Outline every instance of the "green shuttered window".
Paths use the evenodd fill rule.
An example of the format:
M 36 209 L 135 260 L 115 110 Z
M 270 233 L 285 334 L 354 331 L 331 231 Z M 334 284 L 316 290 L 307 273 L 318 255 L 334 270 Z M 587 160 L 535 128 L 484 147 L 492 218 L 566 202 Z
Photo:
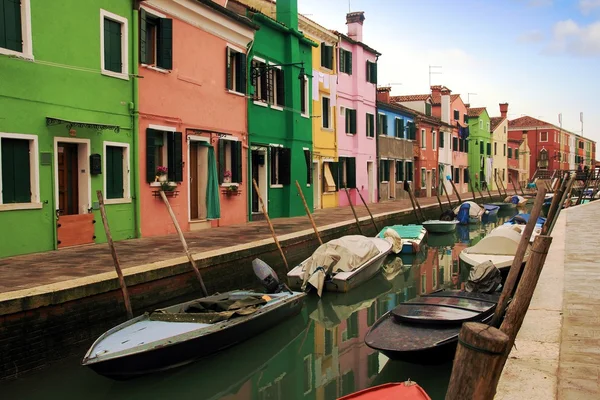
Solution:
M 444 146 L 445 132 L 440 132 L 439 137 L 439 148 L 444 148 Z
M 340 49 L 340 67 L 339 65 L 340 72 L 343 72 L 352 75 L 352 53 L 349 51 L 342 49 Z
M 140 12 L 140 62 L 144 64 L 156 66 L 163 69 L 171 70 L 173 66 L 173 23 L 171 19 L 155 17 L 142 8 Z
M 31 188 L 30 173 L 31 169 L 30 156 L 30 141 L 20 139 L 2 138 L 0 142 L 1 158 L 2 199 L 2 203 L 31 203 Z
M 18 52 L 23 52 L 22 35 L 21 6 L 21 0 L 0 0 L 0 47 Z
M 414 174 L 414 166 L 412 161 L 406 161 L 406 180 L 410 182 L 414 181 L 413 180 Z
M 330 69 L 332 69 L 333 65 L 333 46 L 329 46 L 323 42 L 321 44 L 321 66 Z
M 368 82 L 376 84 L 377 82 L 377 63 L 376 63 L 368 61 L 366 63 L 366 78 Z
M 380 178 L 380 182 L 389 182 L 390 178 L 390 161 L 388 160 L 380 160 L 379 173 Z
M 291 148 L 270 147 L 270 166 L 271 178 L 270 180 L 272 185 L 289 185 L 291 181 Z
M 403 138 L 404 134 L 404 119 L 396 118 L 395 121 L 395 137 L 399 138 Z
M 246 54 L 238 52 L 228 47 L 226 49 L 226 79 L 227 77 L 226 85 L 227 89 L 240 93 L 246 94 Z
M 124 158 L 125 152 L 123 147 L 111 146 L 106 146 L 105 162 L 106 164 L 106 199 L 117 199 L 124 198 Z
M 119 73 L 123 73 L 122 62 L 122 24 L 107 18 L 104 18 L 104 54 L 105 70 Z
M 183 165 L 182 142 L 182 132 L 166 132 L 149 128 L 146 131 L 146 176 L 147 182 L 154 182 L 155 180 L 157 167 L 165 165 L 168 169 L 167 174 L 169 181 L 176 182 L 183 182 Z M 164 143 L 165 135 L 167 144 L 166 155 L 166 161 L 163 157 L 164 153 Z
M 357 117 L 356 110 L 346 108 L 345 117 L 346 133 L 351 134 L 356 134 L 356 122 Z
M 242 183 L 243 177 L 242 168 L 243 164 L 242 155 L 242 142 L 222 139 L 218 143 L 218 155 L 219 179 L 219 183 L 223 183 L 224 179 L 225 171 L 229 171 L 230 173 L 232 183 Z
M 373 114 L 366 113 L 366 136 L 369 137 L 374 137 L 375 133 L 375 119 Z
M 333 173 L 337 189 L 350 188 L 356 188 L 356 159 L 353 157 L 339 157 L 339 162 L 333 164 L 337 165 L 337 170 L 334 174 Z
M 400 182 L 404 180 L 404 162 L 402 161 L 396 161 L 396 165 L 395 172 L 396 182 Z

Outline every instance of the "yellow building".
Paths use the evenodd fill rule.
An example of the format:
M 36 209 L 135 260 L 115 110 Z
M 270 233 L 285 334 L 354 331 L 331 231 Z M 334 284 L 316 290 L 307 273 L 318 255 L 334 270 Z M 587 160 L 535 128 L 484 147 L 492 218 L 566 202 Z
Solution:
M 530 175 L 530 153 L 527 134 L 522 134 L 522 141 L 519 148 L 519 182 L 521 187 L 525 187 L 529 179 Z
M 508 168 L 507 164 L 508 120 L 504 117 L 492 117 L 490 120 L 490 126 L 492 142 L 492 169 L 493 167 L 492 177 L 496 176 L 504 190 L 508 187 Z M 492 178 L 490 184 L 490 190 L 497 190 L 496 180 Z
M 334 174 L 337 174 L 337 165 L 338 157 L 336 133 L 337 116 L 336 97 L 337 78 L 336 69 L 338 36 L 308 18 L 300 16 L 299 21 L 299 27 L 305 36 L 320 45 L 313 49 L 313 64 L 312 68 L 313 84 L 312 90 L 313 112 L 312 120 L 313 124 L 313 182 L 314 208 L 329 208 L 338 206 L 338 193 L 336 189 Z

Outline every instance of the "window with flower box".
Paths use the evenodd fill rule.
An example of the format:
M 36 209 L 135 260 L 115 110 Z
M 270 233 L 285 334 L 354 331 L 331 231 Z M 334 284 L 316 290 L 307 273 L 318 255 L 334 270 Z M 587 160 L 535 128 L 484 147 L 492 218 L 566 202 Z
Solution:
M 242 142 L 235 140 L 221 138 L 218 143 L 218 155 L 219 179 L 219 184 L 228 183 L 242 183 Z

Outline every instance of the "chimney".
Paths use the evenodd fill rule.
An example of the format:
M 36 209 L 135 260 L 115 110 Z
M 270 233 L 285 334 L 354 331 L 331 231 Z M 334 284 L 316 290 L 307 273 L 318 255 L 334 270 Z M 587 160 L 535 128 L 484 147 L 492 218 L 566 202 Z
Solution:
M 441 93 L 441 90 L 438 95 L 442 94 L 441 95 L 440 100 L 441 98 L 441 118 L 442 122 L 449 124 L 450 124 L 451 116 L 451 100 L 450 91 L 448 90 L 447 92 Z M 432 88 L 432 94 L 434 90 L 434 89 L 433 85 Z
M 363 10 L 356 12 L 351 12 L 347 14 L 346 19 L 348 27 L 348 36 L 354 40 L 358 42 L 362 42 L 363 38 L 362 32 L 363 22 L 365 19 Z
M 377 90 L 377 101 L 380 102 L 386 103 L 390 104 L 390 97 L 391 87 L 378 87 Z
M 276 3 L 276 17 L 277 21 L 282 23 L 289 28 L 294 28 L 292 29 L 298 30 L 298 13 L 297 0 L 278 0 Z
M 499 104 L 501 116 L 502 118 L 506 118 L 507 117 L 508 107 L 508 103 L 501 103 Z

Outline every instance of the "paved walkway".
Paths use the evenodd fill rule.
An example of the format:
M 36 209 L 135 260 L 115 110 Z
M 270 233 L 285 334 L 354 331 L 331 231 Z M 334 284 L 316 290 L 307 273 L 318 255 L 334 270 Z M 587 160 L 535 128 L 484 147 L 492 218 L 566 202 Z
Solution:
M 600 241 L 595 230 L 590 228 L 590 222 L 596 220 L 600 210 L 600 202 L 593 202 L 588 204 L 565 210 L 559 218 L 552 234 L 553 242 L 531 304 L 499 384 L 496 400 L 523 399 L 595 400 L 600 399 L 600 265 L 598 261 L 598 248 Z
M 115 270 L 107 243 L 91 245 L 0 259 L 0 293 L 4 293 L 82 278 Z M 266 221 L 257 221 L 244 224 L 185 233 L 185 238 L 192 253 L 200 253 L 253 242 L 258 240 L 271 238 L 270 230 Z M 123 269 L 185 256 L 178 236 L 174 235 L 120 241 L 114 243 Z M 331 224 L 354 220 L 351 207 L 338 207 L 330 209 L 317 210 L 313 215 L 318 228 Z M 276 234 L 280 236 L 312 228 L 309 219 L 305 216 L 290 218 L 281 218 L 272 220 Z M 369 205 L 373 215 L 391 213 L 412 208 L 409 200 L 398 200 Z M 421 206 L 437 205 L 437 198 L 419 198 Z M 356 211 L 359 217 L 369 217 L 365 206 L 356 206 Z M 463 201 L 467 200 L 463 194 Z M 453 202 L 457 199 L 452 197 Z

